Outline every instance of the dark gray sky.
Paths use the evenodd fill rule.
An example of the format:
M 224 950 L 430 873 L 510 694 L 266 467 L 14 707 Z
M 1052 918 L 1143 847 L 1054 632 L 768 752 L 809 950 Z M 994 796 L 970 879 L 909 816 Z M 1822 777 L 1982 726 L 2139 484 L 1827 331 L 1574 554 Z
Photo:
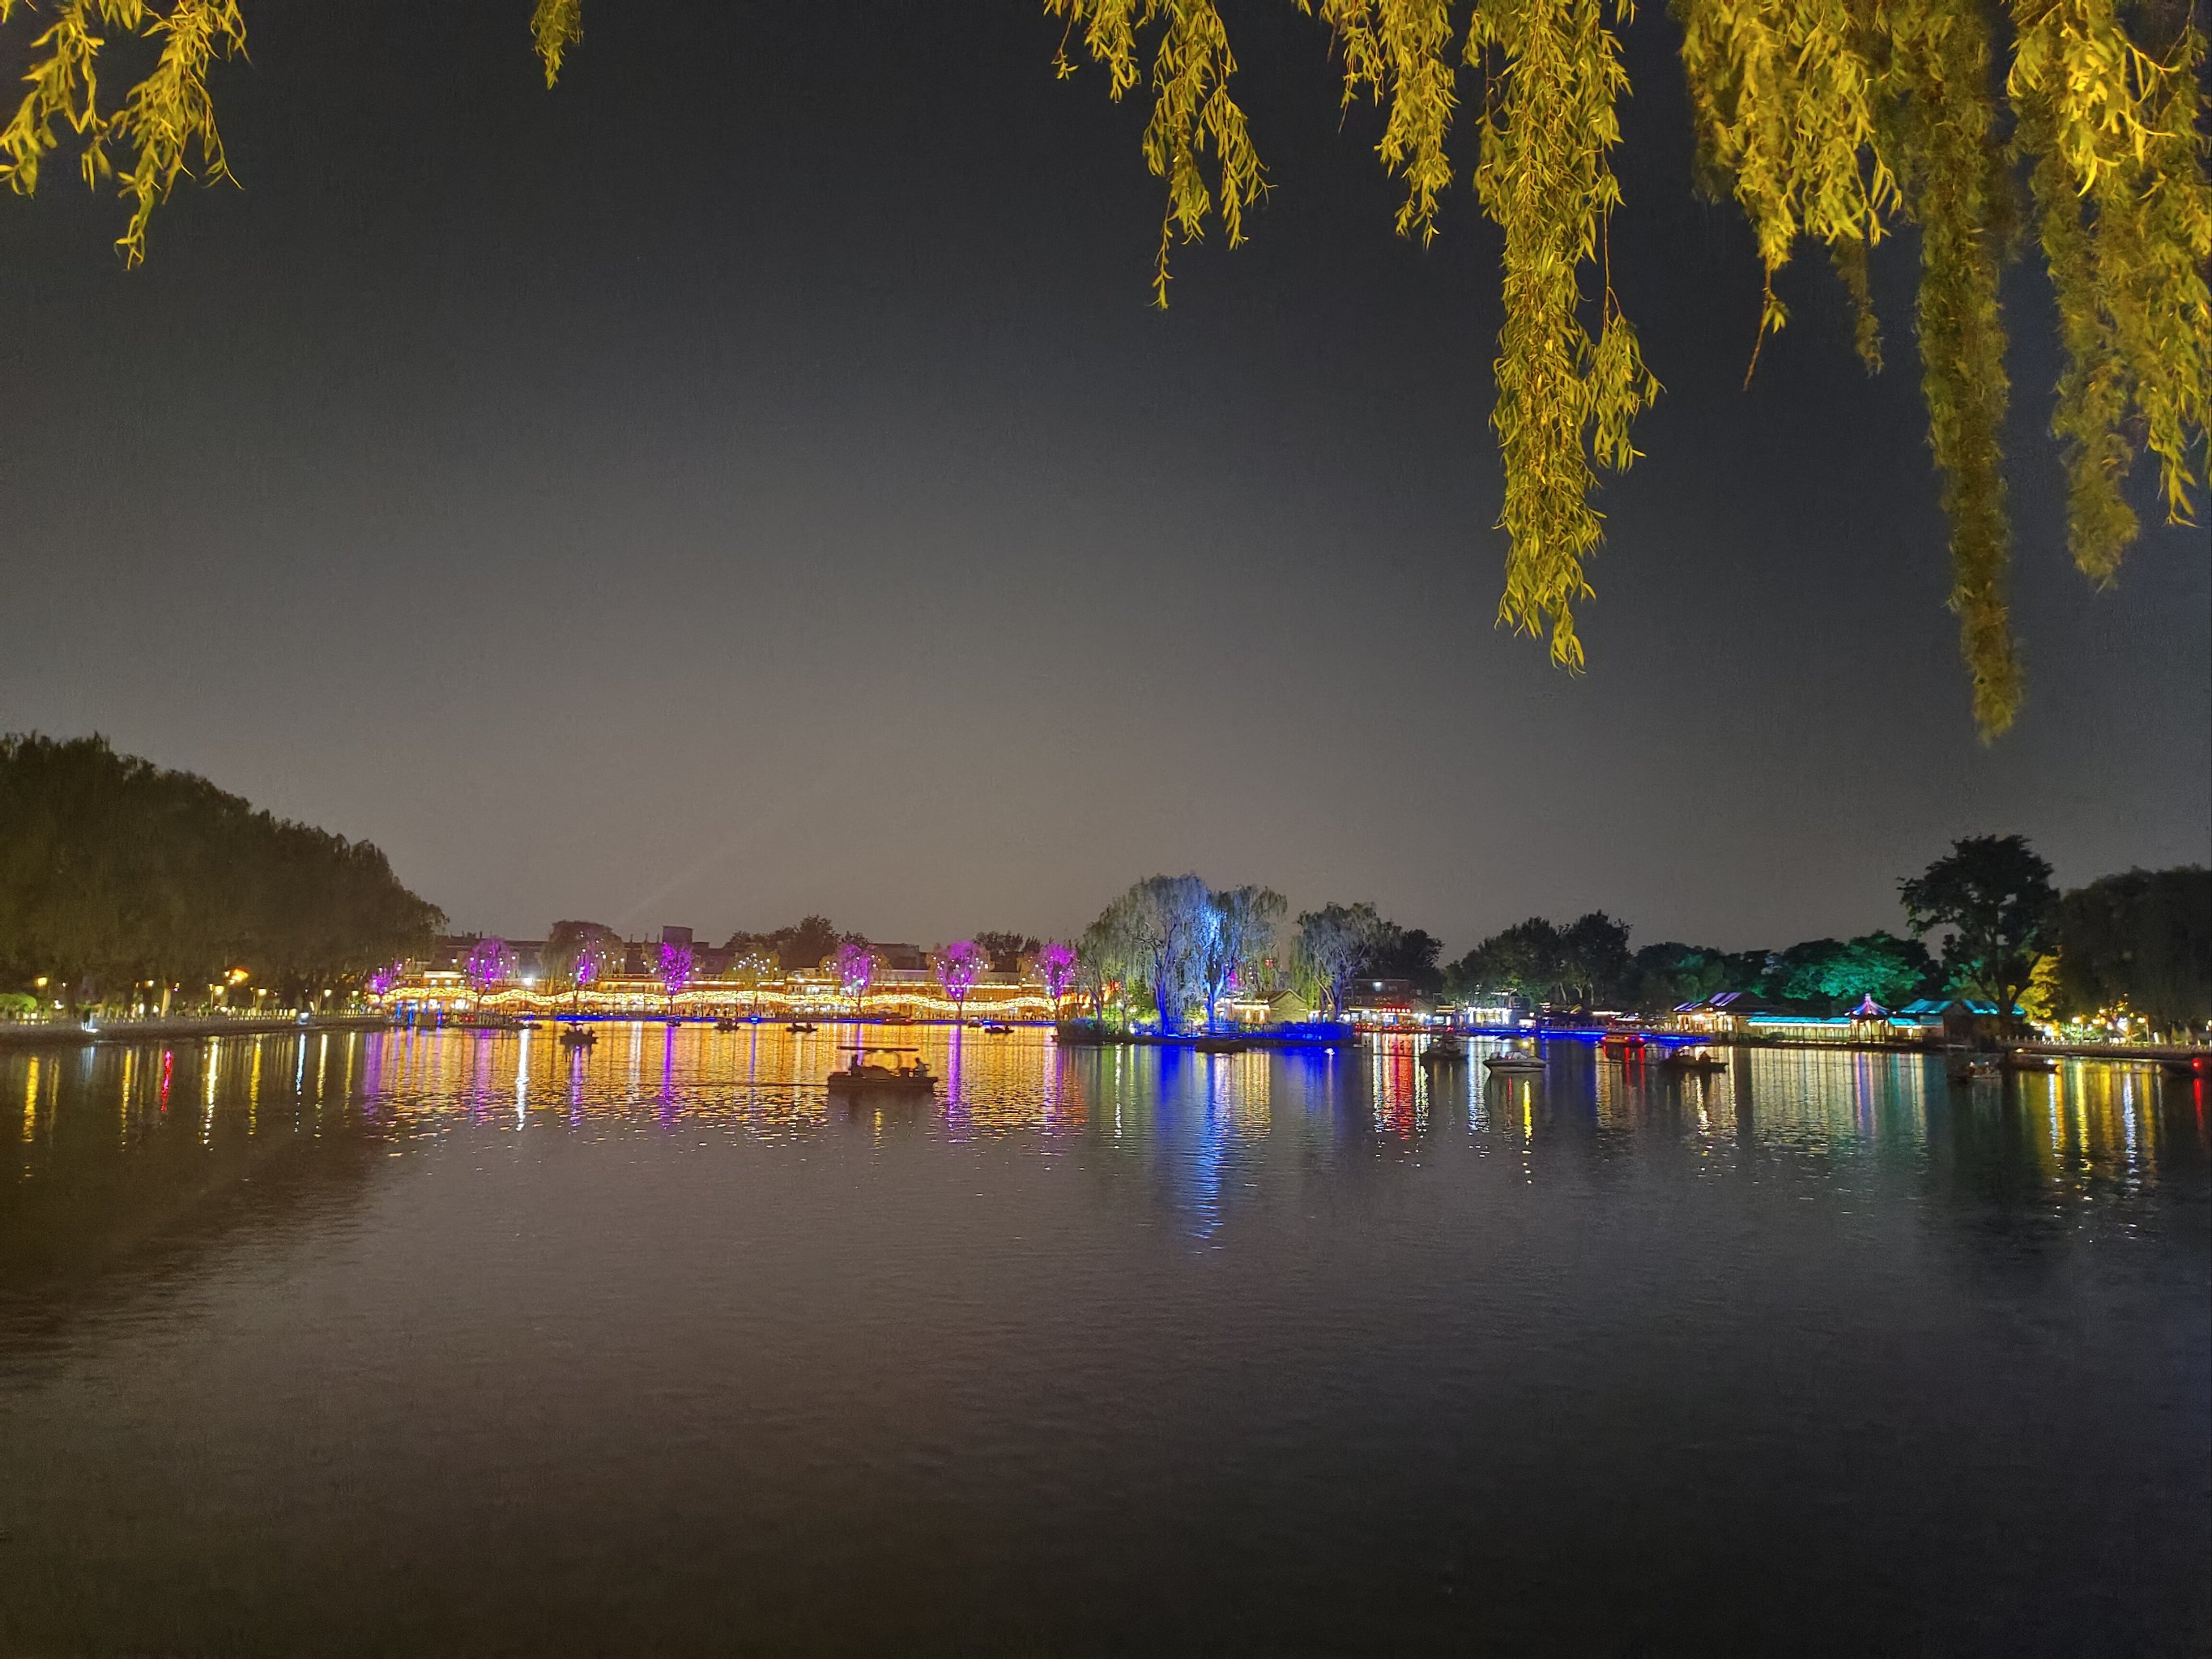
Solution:
M 2023 830 L 2074 884 L 2123 866 L 2205 859 L 2212 820 L 2212 596 L 2203 531 L 2148 532 L 2114 592 L 2094 593 L 2069 568 L 2048 417 L 2048 297 L 2032 270 L 2013 279 L 2017 604 L 2031 701 L 2014 734 L 1986 750 L 1972 733 L 1909 336 L 1911 243 L 1892 247 L 1881 289 L 1892 368 L 1863 377 L 1832 280 L 1814 258 L 1788 278 L 1797 319 L 1739 390 L 1759 301 L 1749 240 L 1733 210 L 1692 201 L 1671 24 L 1652 6 L 1633 25 L 1615 281 L 1668 393 L 1637 432 L 1647 459 L 1608 489 L 1581 678 L 1492 626 L 1503 548 L 1490 410 L 1498 249 L 1462 181 L 1431 249 L 1398 241 L 1366 112 L 1340 126 L 1322 33 L 1276 4 L 1232 7 L 1244 99 L 1277 187 L 1243 251 L 1183 250 L 1168 314 L 1146 306 L 1160 195 L 1137 155 L 1142 100 L 1112 107 L 1097 70 L 1053 81 L 1056 28 L 1027 0 L 817 0 L 806 6 L 591 0 L 586 42 L 550 95 L 528 53 L 526 4 L 253 3 L 253 59 L 216 81 L 240 190 L 185 191 L 155 220 L 149 264 L 125 274 L 108 249 L 122 214 L 58 168 L 35 204 L 0 198 L 1 726 L 109 737 L 291 815 L 374 841 L 460 925 L 529 936 L 560 915 L 720 933 L 822 911 L 878 937 L 938 939 L 987 926 L 1068 933 L 1133 878 L 1164 869 L 1273 884 L 1299 904 L 1365 897 L 1461 948 L 1520 915 L 1604 907 L 1659 937 L 1740 946 L 1898 924 L 1893 884 L 1966 832 Z

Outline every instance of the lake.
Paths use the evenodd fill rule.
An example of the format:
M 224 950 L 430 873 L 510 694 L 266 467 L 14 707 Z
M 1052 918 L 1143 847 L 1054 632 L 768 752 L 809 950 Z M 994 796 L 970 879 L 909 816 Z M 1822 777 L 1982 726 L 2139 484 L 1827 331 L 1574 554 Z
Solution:
M 2109 1063 L 1959 1087 L 1917 1055 L 1739 1050 L 1728 1073 L 1676 1079 L 1559 1042 L 1539 1079 L 1424 1073 L 1403 1038 L 1335 1055 L 1056 1049 L 1046 1034 L 914 1030 L 945 1085 L 935 1105 L 848 1109 L 820 1087 L 843 1033 L 635 1025 L 566 1052 L 545 1031 L 294 1035 L 0 1055 L 0 1105 L 16 1165 L 0 1193 L 0 1653 L 22 1654 L 988 1652 L 2189 1653 L 2212 1643 L 2212 1212 L 2205 1085 Z

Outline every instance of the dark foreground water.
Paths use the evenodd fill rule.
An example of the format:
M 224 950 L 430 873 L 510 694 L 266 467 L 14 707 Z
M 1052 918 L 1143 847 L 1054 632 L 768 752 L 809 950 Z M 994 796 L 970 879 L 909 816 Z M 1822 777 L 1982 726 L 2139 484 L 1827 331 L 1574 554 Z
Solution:
M 1710 1080 L 1648 1077 L 1565 1045 L 1534 1083 L 1455 1074 L 1429 1088 L 1402 1046 L 1334 1059 L 1057 1051 L 1038 1036 L 927 1033 L 952 1097 L 933 1108 L 848 1113 L 819 1089 L 836 1038 L 630 1026 L 577 1056 L 537 1034 L 281 1037 L 0 1058 L 0 1098 L 15 1161 L 0 1197 L 0 1650 L 11 1654 L 977 1652 L 2184 1653 L 2212 1642 L 2212 1238 L 2203 1088 L 2111 1066 L 1955 1090 L 1918 1059 L 1759 1052 Z

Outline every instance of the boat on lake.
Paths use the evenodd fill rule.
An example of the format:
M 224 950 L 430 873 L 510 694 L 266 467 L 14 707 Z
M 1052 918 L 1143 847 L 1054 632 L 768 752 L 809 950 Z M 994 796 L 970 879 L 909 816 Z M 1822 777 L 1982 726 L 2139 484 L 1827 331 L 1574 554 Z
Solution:
M 1013 1029 L 1011 1024 L 1001 1022 L 985 1022 L 981 1029 L 987 1033 L 994 1035 L 1004 1035 L 1010 1034 Z
M 845 1051 L 851 1056 L 847 1066 L 830 1072 L 825 1082 L 831 1097 L 842 1098 L 933 1097 L 937 1080 L 917 1049 L 883 1045 L 857 1045 Z M 909 1064 L 898 1057 L 908 1054 L 916 1056 Z M 889 1056 L 885 1061 L 871 1060 L 870 1055 Z
M 1489 1055 L 1485 1061 L 1486 1067 L 1492 1073 L 1509 1075 L 1532 1075 L 1544 1073 L 1547 1064 L 1540 1056 L 1526 1051 L 1509 1050 Z
M 560 1030 L 558 1040 L 561 1046 L 571 1048 L 586 1048 L 595 1044 L 599 1034 L 594 1030 L 581 1026 L 568 1026 Z
M 1445 1032 L 1434 1036 L 1422 1051 L 1419 1057 L 1423 1063 L 1436 1065 L 1464 1063 L 1468 1057 L 1468 1050 L 1463 1038 L 1455 1032 Z
M 787 1032 L 797 1034 L 811 1034 L 817 1031 L 817 1027 L 811 1022 L 794 1022 L 787 1025 L 786 1029 Z
M 714 1021 L 714 1030 L 727 1032 L 739 1030 L 744 1028 L 745 1022 L 733 1018 L 724 1017 Z
M 1711 1073 L 1728 1070 L 1729 1061 L 1710 1052 L 1692 1051 L 1678 1051 L 1670 1054 L 1662 1062 L 1662 1069 L 1685 1073 Z

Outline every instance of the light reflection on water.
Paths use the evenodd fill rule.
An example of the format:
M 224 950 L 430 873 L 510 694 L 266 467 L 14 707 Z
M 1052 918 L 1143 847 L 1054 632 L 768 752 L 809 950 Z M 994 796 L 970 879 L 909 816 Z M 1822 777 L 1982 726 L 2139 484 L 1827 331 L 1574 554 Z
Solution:
M 2014 1652 L 2201 1650 L 2212 1628 L 2200 1559 L 2212 1542 L 2212 1328 L 2205 1085 L 2101 1063 L 1959 1087 L 1912 1054 L 1738 1049 L 1724 1073 L 1690 1077 L 1558 1043 L 1534 1079 L 1424 1063 L 1406 1037 L 1336 1054 L 1055 1048 L 1041 1032 L 866 1028 L 923 1051 L 944 1087 L 931 1104 L 842 1105 L 823 1082 L 859 1029 L 637 1024 L 568 1050 L 550 1026 L 518 1032 L 313 1033 L 0 1055 L 0 1095 L 20 1127 L 0 1231 L 0 1651 L 677 1649 L 1044 1650 L 1799 1648 Z

